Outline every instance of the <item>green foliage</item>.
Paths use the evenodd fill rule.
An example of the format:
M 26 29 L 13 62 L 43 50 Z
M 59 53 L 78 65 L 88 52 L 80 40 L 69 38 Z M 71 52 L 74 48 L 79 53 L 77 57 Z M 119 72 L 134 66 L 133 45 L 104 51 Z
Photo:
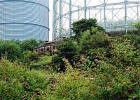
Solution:
M 39 99 L 42 92 L 46 90 L 46 85 L 47 87 L 48 81 L 46 79 L 46 75 L 38 71 L 33 70 L 31 71 L 27 69 L 21 67 L 16 64 L 12 63 L 11 63 L 8 61 L 3 59 L 0 63 L 0 94 L 0 99 L 4 100 L 8 100 L 11 99 L 11 100 L 30 99 L 34 98 Z
M 65 71 L 66 69 L 65 65 L 62 59 L 64 59 L 58 55 L 54 55 L 52 58 L 52 63 L 51 64 L 54 70 L 59 71 L 57 72 L 61 71 Z
M 48 51 L 46 51 L 45 54 L 47 56 L 51 56 L 51 53 Z
M 80 39 L 83 41 L 79 41 L 82 43 L 80 43 L 82 46 L 82 51 L 87 51 L 85 50 L 91 49 L 105 47 L 109 45 L 108 38 L 109 37 L 105 34 L 98 32 L 97 33 L 92 35 L 88 36 L 89 37 L 83 40 L 83 38 Z
M 34 48 L 35 48 L 42 44 L 44 42 L 33 40 L 35 39 L 29 39 L 31 40 L 19 41 L 4 41 L 0 40 L 0 57 L 4 57 L 11 61 L 19 60 L 24 62 L 25 63 L 29 63 L 30 61 L 37 60 L 38 58 L 37 56 L 39 55 L 35 52 L 33 52 Z
M 73 59 L 73 68 L 84 70 L 86 70 L 92 67 L 96 66 L 96 64 L 88 58 L 87 58 L 83 55 L 76 55 Z
M 21 57 L 21 48 L 19 47 L 20 46 L 15 43 L 16 42 L 5 41 L 0 41 L 0 57 L 1 57 L 5 56 L 7 59 L 12 61 L 16 60 L 16 59 Z
M 78 45 L 79 44 L 75 41 L 70 39 L 66 41 L 59 45 L 58 46 L 57 48 L 59 52 L 58 51 L 58 55 L 62 57 L 70 60 L 73 56 L 79 54 L 79 50 L 80 52 Z
M 39 57 L 37 53 L 32 51 L 24 51 L 21 59 L 19 60 L 24 63 L 29 64 L 34 61 L 35 62 L 39 60 Z
M 29 51 L 27 50 L 32 51 L 33 51 L 33 49 L 39 46 L 39 42 L 34 39 L 29 39 L 31 40 L 25 40 L 21 42 L 20 46 L 23 51 Z
M 140 22 L 137 22 L 135 25 L 135 26 L 138 30 L 138 34 L 140 34 Z
M 76 39 L 69 39 L 65 42 L 59 45 L 58 48 L 58 54 L 55 58 L 54 56 L 53 62 L 54 62 L 56 66 L 58 64 L 57 68 L 62 68 L 62 70 L 65 66 L 64 65 L 64 61 L 63 63 L 62 58 L 64 58 L 68 59 L 71 64 L 72 64 L 73 68 L 87 69 L 90 68 L 97 67 L 98 63 L 96 62 L 104 61 L 109 62 L 107 63 L 113 64 L 118 67 L 122 67 L 132 66 L 134 67 L 139 65 L 138 63 L 139 59 L 139 55 L 138 51 L 140 43 L 139 39 L 139 35 L 133 35 L 135 34 L 130 35 L 126 35 L 115 37 L 110 37 L 97 27 L 93 26 L 93 27 L 88 28 L 80 32 L 80 36 L 79 34 L 78 37 L 75 37 Z M 72 50 L 73 45 L 71 43 L 77 41 L 77 48 L 73 49 Z M 79 54 L 81 55 L 85 55 L 84 58 L 85 60 L 83 64 L 81 57 L 82 56 L 79 56 Z M 77 25 L 80 23 L 76 22 L 73 24 Z M 81 22 L 86 24 L 85 20 Z M 79 57 L 75 58 L 78 54 Z M 70 42 L 70 44 L 68 40 L 72 40 Z M 76 53 L 76 52 L 80 52 L 81 53 Z M 71 53 L 72 51 L 72 55 Z
M 133 45 L 132 46 L 128 40 L 126 40 L 119 41 L 115 40 L 117 41 L 114 40 L 110 41 L 111 48 L 110 52 L 111 56 L 111 59 L 110 60 L 112 64 L 114 64 L 119 67 L 132 66 L 134 65 L 133 61 L 135 56 L 135 52 L 136 54 L 135 50 L 134 52 L 135 48 Z
M 30 71 L 21 67 L 20 67 L 16 64 L 11 63 L 8 61 L 3 59 L 0 63 L 0 68 L 1 72 L 0 73 L 0 99 L 25 99 L 52 100 L 84 100 L 88 98 L 90 100 L 113 100 L 130 99 L 134 98 L 138 99 L 139 97 L 139 82 L 138 84 L 139 76 L 139 68 L 133 67 L 135 68 L 129 67 L 127 67 L 123 69 L 117 67 L 111 64 L 109 64 L 103 61 L 98 63 L 97 67 L 85 71 L 81 71 L 74 69 L 73 69 L 71 65 L 67 59 L 62 59 L 66 68 L 66 72 L 63 73 L 49 74 L 46 75 L 39 71 L 32 70 Z M 46 77 L 49 76 L 48 78 Z
M 90 61 L 98 62 L 102 61 L 106 61 L 106 62 L 114 65 L 114 66 L 125 68 L 129 66 L 134 67 L 136 67 L 140 65 L 138 61 L 140 57 L 139 50 L 138 51 L 134 45 L 134 41 L 132 44 L 132 41 L 121 37 L 121 38 L 116 37 L 109 40 L 109 45 L 105 47 L 101 47 L 90 49 L 89 48 L 86 52 L 87 57 L 88 56 Z M 91 67 L 97 67 L 95 66 L 91 65 L 93 66 Z
M 138 34 L 120 35 L 122 36 L 111 37 L 105 34 L 103 28 L 97 25 L 97 21 L 93 19 L 83 19 L 73 24 L 73 31 L 77 34 L 73 38 L 67 39 L 61 43 L 57 45 L 57 53 L 51 57 L 47 51 L 45 56 L 39 57 L 37 53 L 32 50 L 39 46 L 41 42 L 32 39 L 23 41 L 0 41 L 0 57 L 4 56 L 8 59 L 14 61 L 15 59 L 18 63 L 12 63 L 4 59 L 0 60 L 0 99 L 5 100 L 13 99 L 18 100 L 23 99 L 28 100 L 88 100 L 126 100 L 139 99 L 140 87 L 139 88 L 140 75 L 139 77 L 140 71 L 140 37 Z M 17 65 L 21 63 L 21 66 Z
M 136 86 L 138 85 L 137 81 L 138 83 L 138 75 L 137 71 L 138 72 L 137 68 L 133 68 L 129 67 L 125 69 L 119 69 L 116 67 L 110 64 L 104 63 L 106 62 L 101 62 L 100 64 L 99 62 L 98 68 L 94 68 L 96 81 L 95 83 L 95 85 L 97 81 L 98 82 L 97 87 L 100 88 L 96 90 L 97 95 L 98 94 L 97 98 L 100 98 L 105 100 L 107 99 L 114 100 L 123 99 L 127 99 L 135 94 L 137 95 L 136 97 L 138 98 L 138 94 L 137 89 L 140 89 Z M 132 75 L 133 76 L 135 72 L 137 73 L 135 77 L 136 77 L 136 81 L 132 80 L 134 79 L 130 77 Z M 137 85 L 134 85 L 135 84 Z
M 86 30 L 91 30 L 93 26 L 94 27 L 98 28 L 98 30 L 105 31 L 104 29 L 97 24 L 97 20 L 95 19 L 82 19 L 78 21 L 77 21 L 72 24 L 73 26 L 73 28 L 72 29 L 75 34 L 75 37 L 77 37 L 81 36 L 81 32 L 88 31 Z
M 68 59 L 71 64 L 74 65 L 74 63 L 78 63 L 74 57 L 76 55 L 81 54 L 79 53 L 83 54 L 89 49 L 101 47 L 106 47 L 104 46 L 108 45 L 108 38 L 106 34 L 104 34 L 104 29 L 98 25 L 96 20 L 94 19 L 83 19 L 79 21 L 73 23 L 73 32 L 77 34 L 71 39 L 66 39 L 68 40 L 62 43 L 57 46 L 58 52 L 57 56 L 54 56 L 52 62 L 53 60 L 53 66 L 54 64 L 56 69 L 58 68 L 63 70 L 65 69 L 64 62 L 61 60 L 64 58 Z M 90 66 L 91 62 L 87 59 L 86 65 L 87 64 L 88 64 L 87 66 Z M 80 67 L 81 69 L 81 66 L 75 66 L 79 68 Z M 82 64 L 82 66 L 86 66 L 85 64 Z M 85 68 L 86 70 L 86 67 Z
M 72 67 L 68 61 L 64 59 L 65 64 L 68 68 L 70 70 L 68 70 L 64 73 L 55 74 L 53 77 L 54 77 L 58 80 L 54 83 L 55 85 L 51 87 L 53 90 L 54 91 L 49 91 L 46 98 L 56 100 L 84 100 L 88 98 L 88 100 L 116 100 L 132 98 L 137 98 L 138 100 L 139 96 L 138 94 L 139 92 L 138 81 L 139 77 L 138 74 L 138 70 L 135 68 L 130 69 L 132 70 L 123 69 L 119 69 L 116 67 L 110 64 L 104 63 L 106 62 L 101 62 L 99 63 L 97 68 L 90 69 L 90 72 L 89 74 L 89 71 L 80 71 L 72 69 Z M 90 78 L 89 76 L 86 76 L 90 74 L 91 74 Z M 136 77 L 135 78 L 135 79 L 132 78 Z
M 58 50 L 57 55 L 54 56 L 52 60 L 53 65 L 58 66 L 54 68 L 57 68 L 59 70 L 65 70 L 64 62 L 61 60 L 64 58 L 68 59 L 72 64 L 72 60 L 73 56 L 79 54 L 80 50 L 80 49 L 77 42 L 71 39 L 68 39 L 68 40 L 58 45 L 57 48 Z
M 49 70 L 48 68 L 51 67 L 49 65 L 51 64 L 52 60 L 52 56 L 43 56 L 45 57 L 40 57 L 38 61 L 34 62 L 33 61 L 30 65 L 31 70 L 33 68 L 38 69 L 42 69 L 40 68 L 44 69 L 42 68 Z
M 140 49 L 140 35 L 130 34 L 128 35 L 124 35 L 119 38 L 121 38 L 129 40 L 131 40 L 130 43 L 133 44 L 135 44 L 133 45 L 137 48 L 135 49 Z

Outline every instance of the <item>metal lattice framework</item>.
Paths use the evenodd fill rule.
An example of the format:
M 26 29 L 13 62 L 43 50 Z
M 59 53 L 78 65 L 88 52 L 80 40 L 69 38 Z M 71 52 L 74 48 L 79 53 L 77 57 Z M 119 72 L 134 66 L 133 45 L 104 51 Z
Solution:
M 56 39 L 62 37 L 68 37 L 72 36 L 72 30 L 71 32 L 72 25 L 71 27 L 72 22 L 83 18 L 96 18 L 99 24 L 99 25 L 103 26 L 106 30 L 106 31 L 110 31 L 125 30 L 127 33 L 127 30 L 132 29 L 132 23 L 140 20 L 140 9 L 139 11 L 140 5 L 140 0 L 53 0 L 53 39 Z

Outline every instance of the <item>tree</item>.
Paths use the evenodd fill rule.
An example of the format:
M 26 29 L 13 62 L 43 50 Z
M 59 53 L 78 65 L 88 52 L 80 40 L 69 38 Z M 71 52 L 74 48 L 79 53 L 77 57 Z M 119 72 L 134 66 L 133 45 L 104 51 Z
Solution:
M 22 41 L 22 43 L 20 45 L 23 51 L 26 50 L 24 51 L 30 50 L 28 51 L 33 51 L 33 49 L 39 46 L 38 40 L 37 42 L 35 39 L 29 39 L 31 40 L 26 40 Z
M 89 30 L 90 30 L 90 32 L 93 27 L 97 27 L 99 31 L 105 31 L 102 27 L 97 24 L 97 20 L 95 19 L 82 19 L 78 21 L 77 21 L 72 24 L 73 28 L 72 29 L 75 34 L 75 37 L 81 36 L 81 32 L 83 32 Z
M 16 59 L 21 57 L 21 50 L 20 46 L 15 43 L 16 42 L 8 41 L 0 41 L 0 57 L 1 57 L 5 56 L 8 60 L 12 61 L 16 60 Z

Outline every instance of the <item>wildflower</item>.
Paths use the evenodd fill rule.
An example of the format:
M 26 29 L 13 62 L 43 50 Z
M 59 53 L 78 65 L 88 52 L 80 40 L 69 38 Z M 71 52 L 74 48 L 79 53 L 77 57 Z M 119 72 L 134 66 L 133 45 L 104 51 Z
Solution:
M 81 73 L 80 72 L 76 75 L 79 76 L 80 76 Z
M 113 40 L 110 40 L 109 43 L 111 46 L 114 45 L 112 44 Z
M 138 74 L 136 73 L 138 72 L 134 72 L 134 75 Z
M 92 55 L 97 54 L 97 52 L 93 52 L 91 53 Z
M 133 95 L 132 100 L 135 100 L 137 98 L 134 96 Z
M 126 70 L 126 73 L 130 72 L 132 69 L 132 67 L 128 67 Z
M 94 59 L 95 64 L 96 63 L 100 63 L 101 61 L 102 60 Z
M 109 84 L 107 85 L 111 87 L 113 85 L 111 83 L 107 83 Z
M 72 94 L 72 90 L 71 90 L 67 93 Z
M 117 72 L 117 70 L 114 70 L 113 73 Z
M 79 66 L 80 64 L 80 62 L 76 63 L 76 66 Z
M 95 91 L 97 88 L 97 86 L 94 86 Z
M 123 41 L 125 39 L 121 38 L 120 37 L 120 41 Z
M 83 65 L 86 61 L 86 59 L 85 58 L 81 58 L 82 62 Z

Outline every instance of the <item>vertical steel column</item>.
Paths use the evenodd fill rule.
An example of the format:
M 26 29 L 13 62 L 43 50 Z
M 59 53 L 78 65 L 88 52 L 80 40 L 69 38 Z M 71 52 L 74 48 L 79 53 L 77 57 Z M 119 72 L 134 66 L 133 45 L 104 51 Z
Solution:
M 72 32 L 71 30 L 72 26 L 71 28 L 72 24 L 71 26 L 72 22 L 72 0 L 69 0 L 69 33 L 68 37 L 69 35 L 72 36 Z
M 114 19 L 114 7 L 112 7 L 112 19 L 111 26 L 109 26 L 113 28 L 111 28 L 113 31 L 114 27 L 113 25 Z
M 125 31 L 127 35 L 127 2 L 129 1 L 125 0 L 124 2 L 125 10 L 125 20 L 124 18 L 125 22 Z
M 106 0 L 104 0 L 104 27 L 106 30 Z
M 59 0 L 53 0 L 53 28 L 52 39 L 55 40 L 56 39 L 57 27 L 57 1 Z
M 114 19 L 114 8 L 112 6 L 112 23 Z
M 102 8 L 100 8 L 100 22 L 101 24 L 102 16 Z
M 139 4 L 137 4 L 137 22 L 139 19 Z
M 59 0 L 59 37 L 62 38 L 62 22 L 63 24 L 62 19 L 62 13 L 63 15 L 62 10 L 63 10 L 62 7 L 62 0 Z
M 89 19 L 90 17 L 90 7 L 89 9 Z
M 87 4 L 86 0 L 84 0 L 84 14 L 85 20 L 87 17 L 86 15 L 87 11 Z
M 80 18 L 80 6 L 78 4 L 78 21 Z

